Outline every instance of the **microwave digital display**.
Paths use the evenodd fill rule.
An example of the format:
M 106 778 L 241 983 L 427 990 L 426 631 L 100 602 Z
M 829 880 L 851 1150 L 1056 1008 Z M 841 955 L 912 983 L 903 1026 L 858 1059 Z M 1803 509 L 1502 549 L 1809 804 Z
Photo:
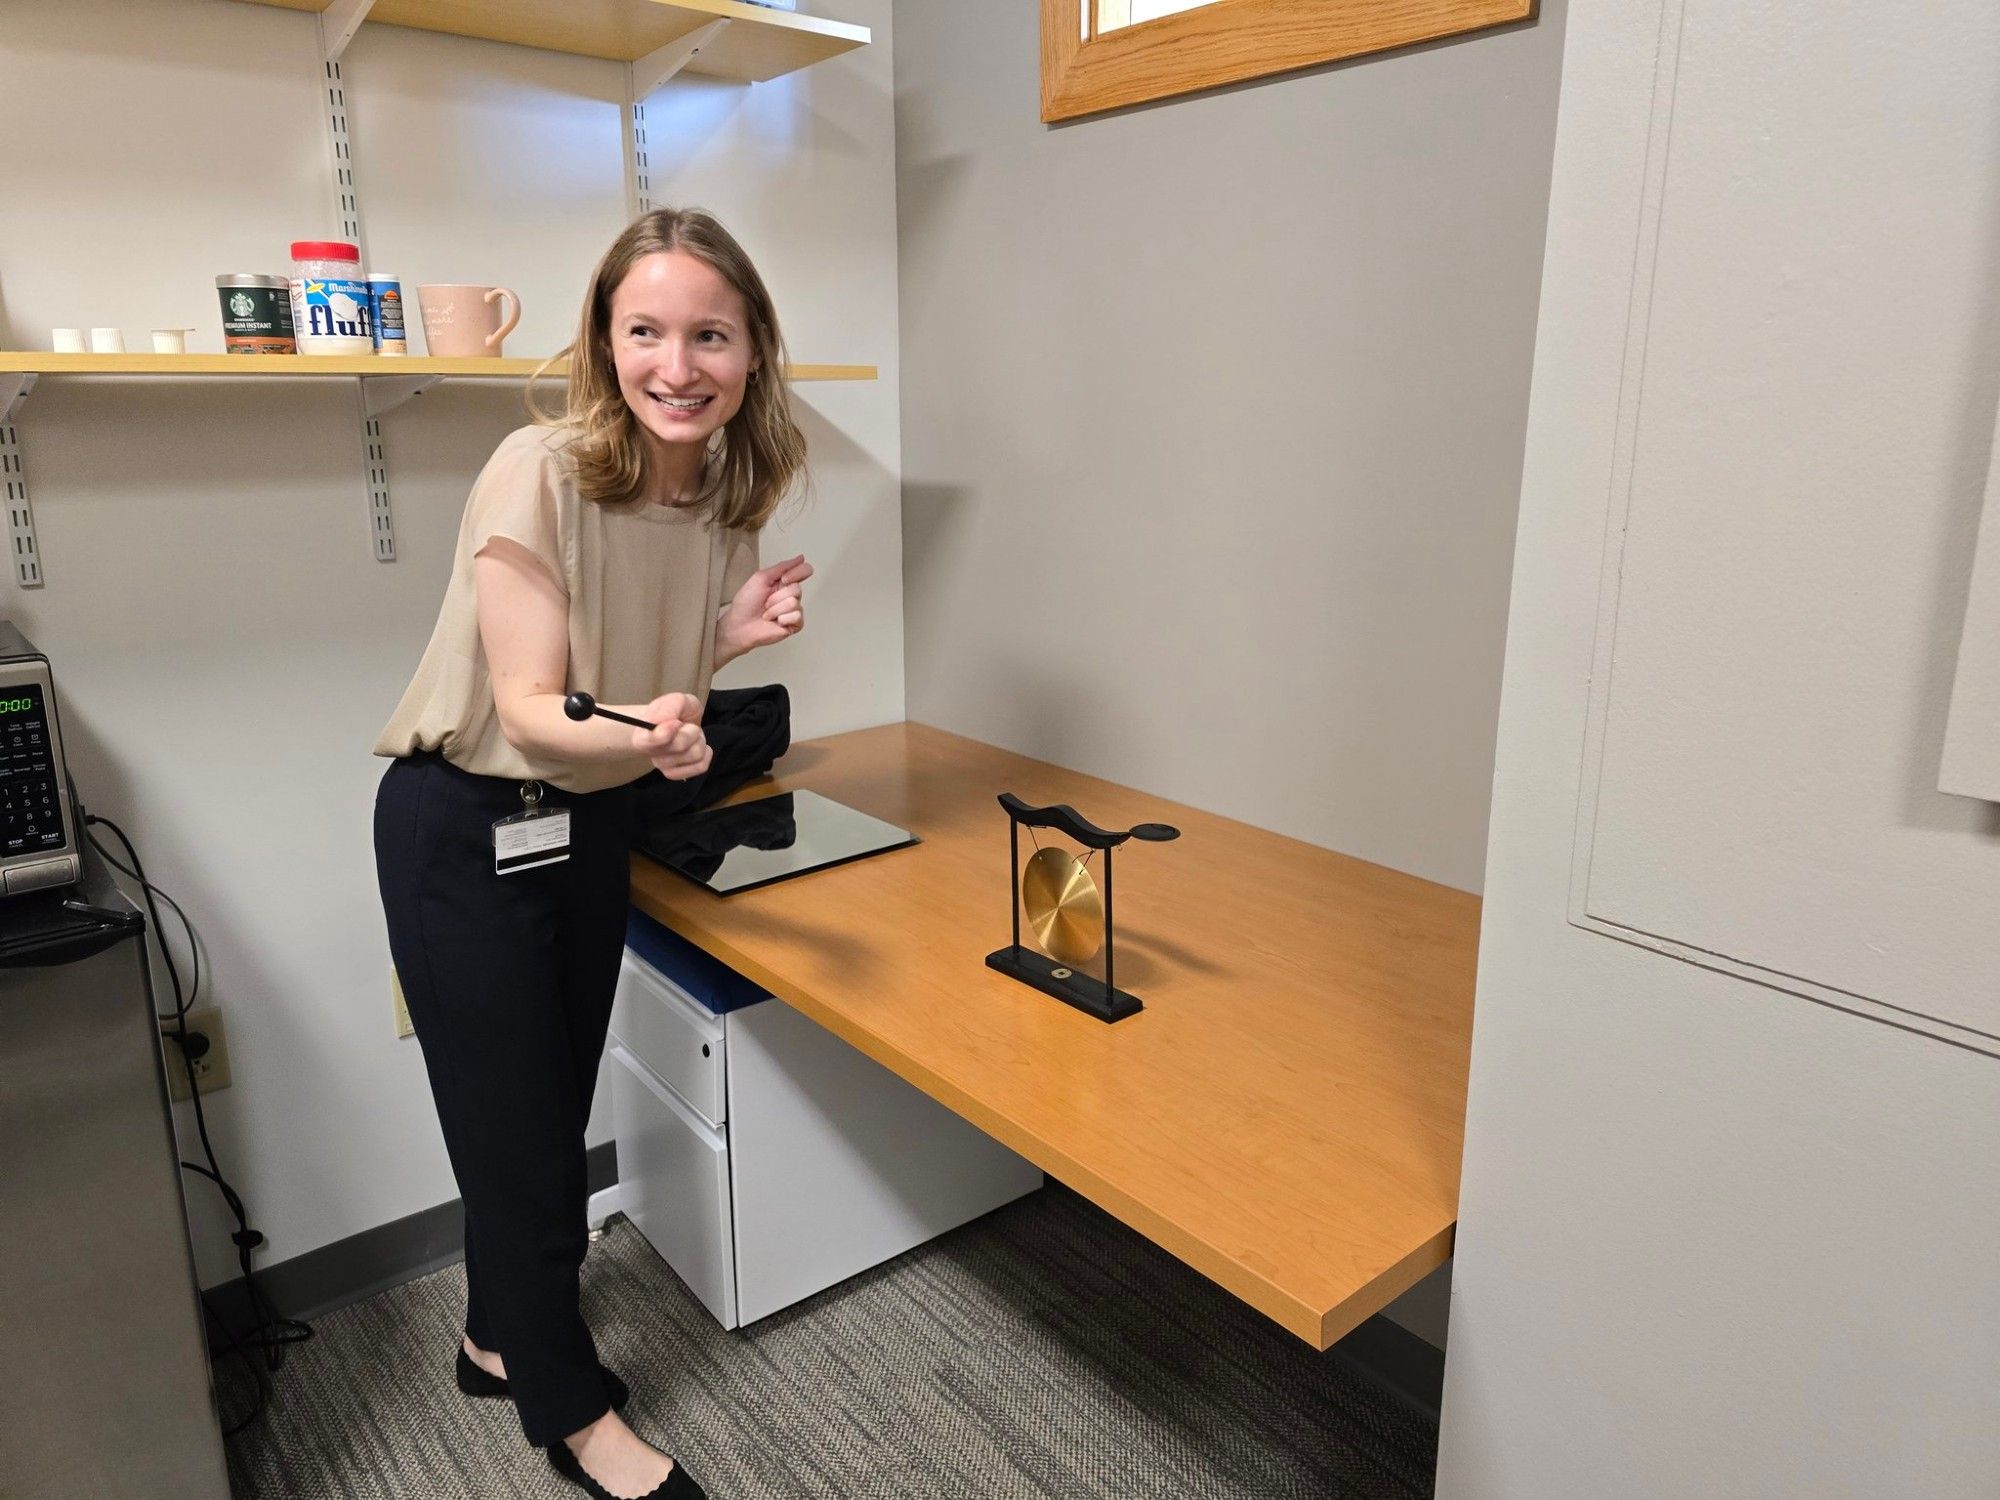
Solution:
M 24 682 L 0 687 L 0 858 L 63 849 L 65 838 L 43 690 L 40 683 Z

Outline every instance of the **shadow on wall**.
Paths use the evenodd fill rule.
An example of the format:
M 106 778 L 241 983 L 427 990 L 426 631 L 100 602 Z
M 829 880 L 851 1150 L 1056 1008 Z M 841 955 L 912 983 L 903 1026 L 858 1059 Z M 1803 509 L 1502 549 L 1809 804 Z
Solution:
M 682 170 L 698 170 L 715 156 L 714 140 L 732 127 L 744 129 L 746 141 L 775 167 L 794 172 L 809 172 L 816 156 L 860 157 L 873 147 L 812 106 L 813 78 L 798 72 L 754 85 L 689 73 L 677 74 L 667 91 L 656 91 L 648 100 L 648 160 L 653 202 L 660 206 L 712 208 L 728 223 L 727 204 L 682 203 L 671 187 Z M 759 109 L 739 126 L 736 118 L 748 103 L 754 86 Z M 769 108 L 774 99 L 784 101 L 783 111 Z
M 747 105 L 753 85 L 683 73 L 673 80 L 671 104 L 658 91 L 647 99 L 649 132 L 646 146 L 653 202 L 659 206 L 707 206 L 680 204 L 666 187 L 685 166 L 703 160 L 716 136 L 728 128 L 734 116 Z M 671 129 L 659 128 L 670 117 Z
M 899 277 L 899 310 L 907 342 L 921 330 L 927 309 L 921 298 L 926 291 L 947 298 L 950 281 L 937 269 L 949 260 L 955 241 L 951 226 L 966 198 L 964 185 L 971 158 L 965 153 L 918 158 L 919 143 L 900 139 L 897 181 L 898 254 L 902 261 Z
M 1073 651 L 1052 659 L 1003 634 L 976 645 L 978 660 L 966 661 L 968 641 L 951 654 L 954 678 L 972 678 L 983 702 L 979 723 L 960 728 L 1001 747 L 1064 765 L 1074 765 L 1087 748 L 1084 731 L 1102 707 L 1096 678 L 1100 667 L 1080 640 Z M 955 623 L 953 600 L 940 590 L 943 582 L 975 569 L 976 561 L 965 556 L 976 494 L 971 486 L 907 483 L 903 486 L 904 594 L 905 618 L 939 622 L 949 634 Z M 1020 564 L 1014 606 L 1024 611 L 1063 607 L 1044 596 L 1031 563 Z
M 809 386 L 792 388 L 791 399 L 792 412 L 807 441 L 809 487 L 803 500 L 788 501 L 780 510 L 776 519 L 784 524 L 798 520 L 839 492 L 829 490 L 826 480 L 831 473 L 843 490 L 850 479 L 857 476 L 864 482 L 863 488 L 893 491 L 892 475 L 885 465 L 812 404 Z
M 946 601 L 939 594 L 938 581 L 956 575 L 958 560 L 965 550 L 975 493 L 971 485 L 910 482 L 907 478 L 902 486 L 904 610 L 906 618 L 942 618 Z
M 1996 404 L 2000 395 L 1988 382 L 1969 381 L 1962 387 L 1966 403 L 1959 415 L 1953 489 L 1959 497 L 1938 537 L 1937 585 L 1928 592 L 1932 603 L 1919 712 L 1910 717 L 1909 765 L 1901 811 L 1905 825 L 1949 830 L 1958 826 L 1956 809 L 1937 795 L 1949 713 L 1984 497 L 1990 483 L 1989 471 L 2000 459 L 1996 443 Z M 1986 262 L 1989 268 L 1978 316 L 1964 339 L 1968 351 L 2000 347 L 2000 193 L 1990 199 Z M 2000 804 L 1988 804 L 1987 833 L 2000 835 Z M 1984 525 L 2000 527 L 2000 500 L 1985 519 Z
M 794 389 L 792 403 L 794 417 L 806 439 L 808 456 L 808 489 L 781 506 L 771 525 L 781 535 L 790 535 L 822 506 L 834 508 L 838 515 L 826 518 L 838 522 L 839 548 L 816 542 L 810 549 L 816 573 L 815 591 L 842 587 L 839 581 L 848 571 L 842 566 L 851 548 L 866 552 L 870 540 L 852 497 L 858 494 L 895 494 L 894 478 L 885 466 Z M 767 563 L 777 560 L 787 543 L 765 544 L 762 559 Z

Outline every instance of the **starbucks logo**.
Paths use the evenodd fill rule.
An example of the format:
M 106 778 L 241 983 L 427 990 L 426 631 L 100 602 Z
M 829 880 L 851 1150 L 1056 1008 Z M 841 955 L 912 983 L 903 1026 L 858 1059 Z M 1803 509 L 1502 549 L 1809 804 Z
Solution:
M 242 319 L 250 317 L 255 312 L 255 303 L 251 297 L 240 291 L 231 296 L 229 306 L 231 313 L 237 318 Z

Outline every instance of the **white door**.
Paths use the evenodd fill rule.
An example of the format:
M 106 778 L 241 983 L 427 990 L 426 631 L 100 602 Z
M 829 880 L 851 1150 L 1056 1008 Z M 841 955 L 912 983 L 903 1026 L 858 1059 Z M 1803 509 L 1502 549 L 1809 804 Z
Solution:
M 1503 699 L 1447 1379 L 1440 1496 L 1993 1499 L 2000 1480 L 2000 806 L 1939 791 L 1959 641 L 2000 396 L 2000 6 L 1981 0 L 1895 6 L 1868 0 L 1587 0 L 1570 13 Z

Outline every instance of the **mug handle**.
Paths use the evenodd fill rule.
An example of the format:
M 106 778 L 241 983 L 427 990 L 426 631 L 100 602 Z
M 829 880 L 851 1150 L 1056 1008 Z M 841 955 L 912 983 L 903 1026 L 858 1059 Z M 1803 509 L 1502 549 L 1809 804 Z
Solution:
M 521 303 L 517 294 L 508 288 L 496 286 L 487 292 L 483 300 L 489 303 L 500 297 L 506 297 L 511 307 L 511 314 L 497 331 L 485 339 L 485 346 L 490 350 L 497 351 L 507 335 L 515 329 L 521 319 Z

